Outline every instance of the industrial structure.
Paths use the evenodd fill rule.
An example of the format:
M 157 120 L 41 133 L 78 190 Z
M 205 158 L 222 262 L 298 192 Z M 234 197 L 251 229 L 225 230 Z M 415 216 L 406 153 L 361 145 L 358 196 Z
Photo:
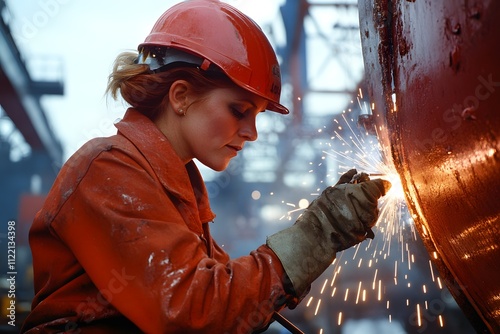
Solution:
M 493 3 L 467 7 L 467 14 L 459 14 L 463 4 L 436 7 L 416 1 L 396 2 L 378 1 L 374 4 L 353 0 L 338 1 L 286 0 L 280 8 L 280 17 L 263 28 L 275 45 L 282 66 L 283 102 L 293 111 L 288 117 L 266 112 L 259 122 L 259 140 L 250 144 L 225 172 L 211 175 L 207 184 L 214 211 L 219 215 L 213 228 L 214 236 L 232 256 L 242 255 L 265 241 L 266 235 L 290 222 L 286 220 L 272 225 L 265 218 L 280 220 L 268 207 L 284 206 L 283 201 L 296 203 L 317 187 L 323 187 L 338 177 L 339 162 L 329 162 L 321 145 L 335 136 L 363 135 L 375 139 L 378 134 L 387 165 L 393 162 L 402 179 L 411 213 L 428 253 L 436 252 L 440 255 L 435 263 L 462 310 L 456 310 L 449 304 L 438 313 L 452 314 L 444 328 L 429 320 L 428 332 L 410 320 L 413 311 L 409 308 L 393 315 L 408 332 L 467 333 L 473 327 L 479 332 L 499 331 L 498 252 L 498 206 L 493 198 L 498 198 L 498 129 L 498 117 L 493 114 L 493 105 L 499 101 L 493 86 L 480 91 L 492 98 L 481 100 L 481 109 L 460 110 L 461 125 L 441 134 L 431 131 L 443 127 L 439 107 L 444 111 L 458 98 L 461 103 L 481 82 L 493 75 L 494 84 L 500 80 L 498 66 L 488 51 L 500 32 L 492 14 L 500 11 Z M 0 195 L 0 244 L 3 248 L 7 221 L 17 221 L 19 295 L 21 311 L 28 311 L 31 292 L 29 252 L 27 234 L 31 221 L 63 162 L 63 148 L 46 116 L 41 97 L 48 94 L 64 95 L 62 75 L 58 80 L 33 79 L 10 29 L 11 16 L 4 0 L 0 0 L 1 21 L 0 58 L 0 177 L 2 188 Z M 321 323 L 326 332 L 341 332 L 336 316 L 344 304 L 328 307 L 325 314 L 310 319 L 305 304 L 287 314 L 302 323 Z M 358 318 L 380 318 L 384 308 L 377 304 L 360 307 L 349 305 Z M 339 128 L 332 120 L 347 110 L 366 127 Z M 439 27 L 423 24 L 415 18 L 421 12 L 438 21 Z M 466 72 L 475 65 L 466 59 L 481 57 L 482 68 L 473 73 Z M 365 109 L 359 100 L 364 91 L 369 96 L 371 108 Z M 426 39 L 420 38 L 445 29 L 444 35 Z M 477 272 L 469 265 L 471 256 L 481 267 Z M 423 50 L 442 50 L 433 59 Z M 6 273 L 6 259 L 0 259 L 1 275 Z M 453 195 L 444 189 L 443 183 L 457 190 Z M 426 150 L 422 151 L 414 139 L 415 133 Z M 438 16 L 453 9 L 455 17 Z M 471 195 L 463 199 L 459 186 Z M 443 198 L 431 199 L 431 194 L 443 194 Z M 474 240 L 481 235 L 480 250 Z M 452 232 L 451 227 L 457 221 L 461 223 Z M 485 281 L 489 289 L 480 291 Z M 423 246 L 418 243 L 416 247 L 425 253 Z M 437 171 L 429 175 L 430 165 Z M 437 228 L 445 220 L 446 228 Z M 416 72 L 426 74 L 423 80 Z M 1 326 L 6 319 L 2 312 Z M 320 325 L 307 328 L 316 330 Z
M 18 325 L 22 318 L 23 312 L 29 309 L 32 291 L 31 259 L 28 242 L 28 230 L 35 213 L 39 209 L 44 198 L 43 194 L 48 192 L 63 160 L 63 148 L 47 119 L 41 99 L 44 95 L 61 95 L 65 92 L 62 80 L 44 80 L 44 78 L 33 78 L 28 68 L 29 66 L 18 48 L 13 36 L 10 25 L 12 17 L 4 0 L 0 0 L 0 156 L 0 182 L 1 186 L 0 197 L 0 244 L 4 255 L 0 260 L 2 275 L 2 317 L 1 326 L 7 323 L 8 305 L 7 293 L 3 289 L 9 290 L 9 286 L 4 284 L 12 258 L 7 257 L 7 241 L 15 242 L 16 299 L 18 310 Z M 15 222 L 15 239 L 8 239 L 8 222 Z M 13 329 L 8 324 L 0 329 Z

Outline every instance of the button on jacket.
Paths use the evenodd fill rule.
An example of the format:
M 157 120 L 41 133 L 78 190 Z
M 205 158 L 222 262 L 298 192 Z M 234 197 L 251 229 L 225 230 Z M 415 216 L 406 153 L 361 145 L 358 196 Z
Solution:
M 211 238 L 208 225 L 215 217 L 211 210 L 204 183 L 194 162 L 184 164 L 176 154 L 167 139 L 149 119 L 133 109 L 129 109 L 122 120 L 116 124 L 119 133 L 108 138 L 92 139 L 70 158 L 60 172 L 41 210 L 37 215 L 30 231 L 30 244 L 32 249 L 35 280 L 35 296 L 30 314 L 24 324 L 23 332 L 124 333 L 141 332 L 154 333 L 247 333 L 269 320 L 274 309 L 284 304 L 283 269 L 275 254 L 265 244 L 246 256 L 232 260 Z

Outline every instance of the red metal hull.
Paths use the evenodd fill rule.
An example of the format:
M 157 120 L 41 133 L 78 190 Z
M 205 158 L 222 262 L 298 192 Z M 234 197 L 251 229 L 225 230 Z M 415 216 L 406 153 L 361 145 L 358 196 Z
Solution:
M 460 0 L 436 1 L 415 0 L 399 1 L 373 1 L 359 0 L 360 24 L 368 93 L 375 107 L 373 111 L 379 139 L 382 144 L 385 157 L 393 163 L 401 178 L 408 203 L 421 237 L 432 255 L 437 254 L 436 263 L 452 294 L 479 332 L 500 332 L 500 103 L 500 1 L 493 0 L 477 1 Z

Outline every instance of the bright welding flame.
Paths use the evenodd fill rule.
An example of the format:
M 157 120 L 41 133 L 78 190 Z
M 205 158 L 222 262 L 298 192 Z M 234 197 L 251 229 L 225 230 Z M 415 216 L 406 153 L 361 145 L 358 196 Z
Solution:
M 386 195 L 387 198 L 390 197 L 399 202 L 404 200 L 405 199 L 405 195 L 401 181 L 400 177 L 399 176 L 396 172 L 392 171 L 388 173 L 387 174 L 375 177 L 371 177 L 371 179 L 381 178 L 390 182 L 392 186 Z

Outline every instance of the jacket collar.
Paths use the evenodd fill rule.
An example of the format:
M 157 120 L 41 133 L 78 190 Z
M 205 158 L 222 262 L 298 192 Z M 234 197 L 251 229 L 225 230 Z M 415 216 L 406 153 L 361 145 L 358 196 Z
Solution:
M 155 172 L 163 186 L 171 193 L 184 202 L 196 205 L 199 212 L 201 222 L 205 223 L 213 220 L 215 216 L 210 207 L 207 191 L 204 182 L 198 169 L 194 161 L 184 164 L 180 158 L 175 152 L 169 141 L 151 120 L 134 109 L 130 108 L 126 112 L 123 119 L 115 125 L 119 132 L 134 144 L 149 163 Z

